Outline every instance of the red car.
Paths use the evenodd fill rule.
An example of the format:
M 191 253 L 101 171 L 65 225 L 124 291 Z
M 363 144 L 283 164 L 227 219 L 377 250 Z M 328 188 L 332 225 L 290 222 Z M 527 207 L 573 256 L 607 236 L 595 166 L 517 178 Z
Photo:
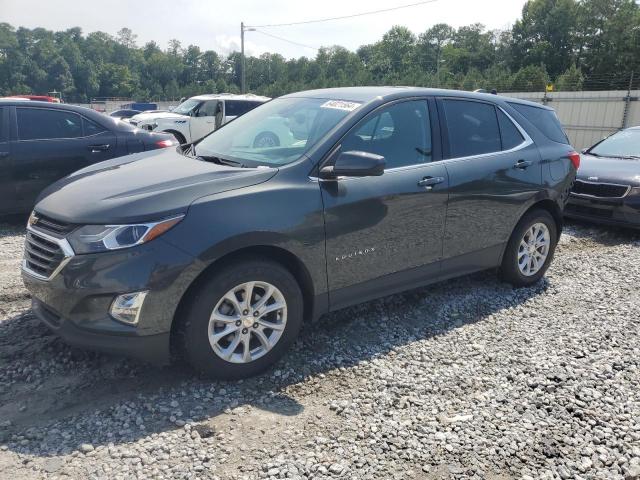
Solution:
M 14 99 L 21 98 L 27 100 L 40 101 L 54 103 L 61 103 L 60 99 L 55 97 L 44 95 L 14 95 L 7 97 L 3 97 L 8 98 Z

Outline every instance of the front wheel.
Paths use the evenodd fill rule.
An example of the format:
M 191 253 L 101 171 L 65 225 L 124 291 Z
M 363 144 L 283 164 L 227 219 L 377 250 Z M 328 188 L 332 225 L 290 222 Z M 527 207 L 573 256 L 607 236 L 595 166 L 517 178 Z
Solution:
M 295 340 L 302 324 L 303 310 L 302 293 L 293 275 L 279 264 L 270 261 L 257 259 L 242 261 L 219 270 L 201 285 L 191 299 L 191 306 L 184 320 L 183 348 L 190 363 L 198 370 L 211 377 L 227 379 L 237 379 L 256 375 L 277 361 Z
M 517 287 L 529 286 L 537 282 L 546 272 L 552 260 L 557 243 L 558 237 L 557 227 L 554 218 L 547 210 L 534 210 L 527 213 L 520 221 L 514 230 L 505 251 L 501 268 L 501 277 L 506 281 Z

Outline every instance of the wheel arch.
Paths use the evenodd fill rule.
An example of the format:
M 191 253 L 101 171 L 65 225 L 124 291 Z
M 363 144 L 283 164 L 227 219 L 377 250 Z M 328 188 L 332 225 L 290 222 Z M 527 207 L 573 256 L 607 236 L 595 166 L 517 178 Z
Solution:
M 205 281 L 217 270 L 236 261 L 253 258 L 268 259 L 276 262 L 285 268 L 294 276 L 300 287 L 303 297 L 303 313 L 305 321 L 311 320 L 314 315 L 314 287 L 311 275 L 305 264 L 293 253 L 281 247 L 270 245 L 253 245 L 239 248 L 229 252 L 218 258 L 201 271 L 190 284 L 182 296 L 174 313 L 171 328 L 171 337 L 173 342 L 179 329 L 181 319 L 192 295 L 199 287 Z
M 530 212 L 537 209 L 541 209 L 549 212 L 555 221 L 557 232 L 557 240 L 559 240 L 562 232 L 563 225 L 564 225 L 562 212 L 557 202 L 548 197 L 546 198 L 540 198 L 535 201 L 526 208 L 522 212 L 513 226 L 511 231 L 511 235 L 523 217 Z M 504 244 L 499 259 L 499 264 L 502 264 L 503 259 L 509 242 L 509 239 Z
M 173 129 L 166 129 L 161 131 L 163 132 L 161 133 L 167 133 L 171 134 L 175 136 L 177 135 L 185 142 L 181 142 L 181 144 L 185 143 L 187 142 L 186 138 L 183 133 L 177 130 Z
M 563 221 L 563 215 L 561 210 L 556 201 L 549 198 L 545 198 L 538 201 L 534 203 L 525 210 L 518 221 L 519 222 L 525 215 L 531 211 L 536 209 L 540 209 L 547 210 L 552 216 L 556 224 L 557 234 L 557 239 L 559 240 L 562 230 L 564 222 Z

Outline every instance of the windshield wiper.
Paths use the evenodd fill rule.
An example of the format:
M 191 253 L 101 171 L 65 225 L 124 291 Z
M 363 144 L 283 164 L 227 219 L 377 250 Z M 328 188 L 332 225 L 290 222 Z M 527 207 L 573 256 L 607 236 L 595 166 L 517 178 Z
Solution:
M 223 165 L 241 168 L 246 168 L 246 166 L 240 162 L 233 160 L 219 157 L 215 156 L 199 155 L 196 158 L 221 165 Z

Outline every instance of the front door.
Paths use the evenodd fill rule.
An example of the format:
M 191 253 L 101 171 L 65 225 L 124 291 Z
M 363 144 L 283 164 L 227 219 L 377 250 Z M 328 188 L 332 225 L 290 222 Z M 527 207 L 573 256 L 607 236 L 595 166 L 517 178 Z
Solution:
M 222 107 L 222 102 L 215 100 L 207 100 L 202 103 L 194 113 L 194 115 L 190 120 L 190 124 L 191 142 L 199 140 L 216 129 L 216 116 Z
M 500 108 L 488 103 L 463 99 L 441 99 L 439 105 L 442 114 L 445 160 L 450 182 L 449 201 L 444 242 L 444 258 L 443 269 L 450 275 L 497 266 L 503 249 L 524 207 L 541 189 L 541 166 L 539 152 L 524 130 L 520 127 Z
M 325 211 L 327 266 L 331 307 L 336 308 L 396 290 L 430 276 L 437 276 L 441 257 L 448 191 L 448 179 L 445 167 L 437 162 L 439 151 L 434 155 L 434 144 L 438 135 L 432 135 L 429 104 L 426 100 L 412 100 L 395 103 L 377 110 L 368 116 L 349 132 L 341 143 L 339 151 L 363 151 L 385 156 L 386 170 L 381 177 L 343 178 L 333 181 L 320 181 Z

